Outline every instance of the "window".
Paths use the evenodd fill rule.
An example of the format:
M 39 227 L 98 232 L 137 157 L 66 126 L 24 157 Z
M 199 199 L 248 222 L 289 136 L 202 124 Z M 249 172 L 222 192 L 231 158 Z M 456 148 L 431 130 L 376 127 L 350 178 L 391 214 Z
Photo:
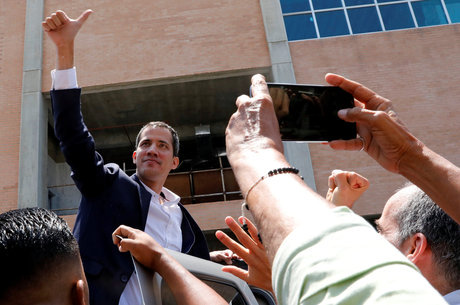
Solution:
M 288 37 L 288 40 L 297 40 L 306 39 L 317 38 L 317 36 L 312 16 L 311 14 L 303 14 L 299 15 L 284 16 L 284 20 L 286 29 Z
M 450 19 L 452 23 L 459 22 L 460 22 L 460 0 L 444 0 L 446 6 L 448 11 L 449 16 L 450 14 Z
M 414 2 L 412 5 L 413 9 L 417 22 L 420 27 L 444 24 L 447 24 L 447 20 L 440 0 L 429 0 L 425 1 Z
M 318 24 L 319 32 L 321 37 L 337 36 L 342 35 L 348 35 L 349 33 L 345 17 L 344 10 L 334 10 L 332 11 L 320 12 L 316 14 L 316 19 Z
M 348 9 L 348 14 L 352 30 L 355 34 L 381 31 L 382 29 L 379 19 L 376 7 L 363 7 L 361 8 Z
M 280 0 L 284 20 L 289 41 L 297 40 L 310 39 L 385 31 L 440 25 L 460 22 L 460 0 Z
M 383 22 L 386 30 L 392 30 L 410 28 L 414 27 L 415 25 L 411 17 L 411 14 L 408 3 L 402 3 L 400 4 L 388 5 L 384 5 L 380 6 L 380 10 L 382 17 Z

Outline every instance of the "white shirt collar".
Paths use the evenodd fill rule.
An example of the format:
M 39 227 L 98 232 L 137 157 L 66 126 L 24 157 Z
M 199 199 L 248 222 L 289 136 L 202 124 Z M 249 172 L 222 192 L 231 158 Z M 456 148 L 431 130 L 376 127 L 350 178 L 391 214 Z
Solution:
M 161 197 L 165 199 L 163 203 L 170 205 L 179 203 L 180 199 L 180 197 L 168 189 L 162 186 L 161 193 L 163 193 L 164 197 L 163 197 L 154 191 L 139 179 L 140 182 L 145 188 L 152 196 L 152 197 L 156 199 L 155 201 L 163 202 L 160 200 L 160 196 Z

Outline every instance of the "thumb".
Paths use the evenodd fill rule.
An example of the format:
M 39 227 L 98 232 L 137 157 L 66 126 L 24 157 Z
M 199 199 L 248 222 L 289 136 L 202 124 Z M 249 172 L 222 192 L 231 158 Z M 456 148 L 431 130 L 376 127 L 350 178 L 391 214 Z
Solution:
M 358 107 L 353 107 L 355 108 L 343 109 L 339 110 L 338 113 L 339 118 L 340 118 L 345 121 L 350 122 L 369 122 L 373 120 L 376 112 L 371 110 L 365 109 Z
M 126 239 L 121 240 L 118 247 L 120 252 L 132 252 L 136 249 L 137 241 L 134 241 L 136 240 L 126 238 Z M 131 254 L 135 255 L 132 253 L 131 253 Z
M 89 9 L 84 12 L 77 18 L 77 22 L 81 25 L 83 25 L 85 23 L 88 18 L 93 12 L 91 9 Z

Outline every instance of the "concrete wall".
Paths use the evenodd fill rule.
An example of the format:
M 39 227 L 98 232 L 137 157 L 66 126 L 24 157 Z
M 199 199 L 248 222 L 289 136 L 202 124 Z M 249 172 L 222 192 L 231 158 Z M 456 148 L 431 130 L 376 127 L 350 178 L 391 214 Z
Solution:
M 25 20 L 25 14 L 26 0 L 20 0 L 16 1 L 0 1 L 0 213 L 17 207 L 18 191 L 20 124 L 21 98 L 22 86 L 23 52 Z
M 396 110 L 411 132 L 431 148 L 445 157 L 455 164 L 460 166 L 460 155 L 458 151 L 460 140 L 460 116 L 458 112 L 460 99 L 460 24 L 444 26 L 316 40 L 291 42 L 290 46 L 297 82 L 325 84 L 324 75 L 328 72 L 338 73 L 360 82 L 393 101 Z M 327 178 L 331 170 L 337 168 L 357 171 L 370 179 L 371 187 L 356 206 L 356 212 L 363 214 L 380 213 L 386 200 L 405 180 L 399 176 L 385 171 L 364 152 L 335 152 L 326 145 L 310 145 L 310 149 L 318 192 L 324 195 L 327 190 Z

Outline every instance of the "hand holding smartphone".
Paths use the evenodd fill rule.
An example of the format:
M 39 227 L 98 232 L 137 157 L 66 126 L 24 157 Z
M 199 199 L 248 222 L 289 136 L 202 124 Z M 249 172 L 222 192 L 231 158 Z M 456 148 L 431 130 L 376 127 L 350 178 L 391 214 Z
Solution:
M 346 140 L 356 138 L 357 134 L 355 123 L 346 122 L 339 118 L 337 114 L 339 110 L 354 107 L 354 100 L 353 96 L 339 87 L 327 86 L 273 83 L 267 83 L 273 102 L 280 129 L 282 140 L 289 141 L 320 142 L 322 143 L 340 139 Z

